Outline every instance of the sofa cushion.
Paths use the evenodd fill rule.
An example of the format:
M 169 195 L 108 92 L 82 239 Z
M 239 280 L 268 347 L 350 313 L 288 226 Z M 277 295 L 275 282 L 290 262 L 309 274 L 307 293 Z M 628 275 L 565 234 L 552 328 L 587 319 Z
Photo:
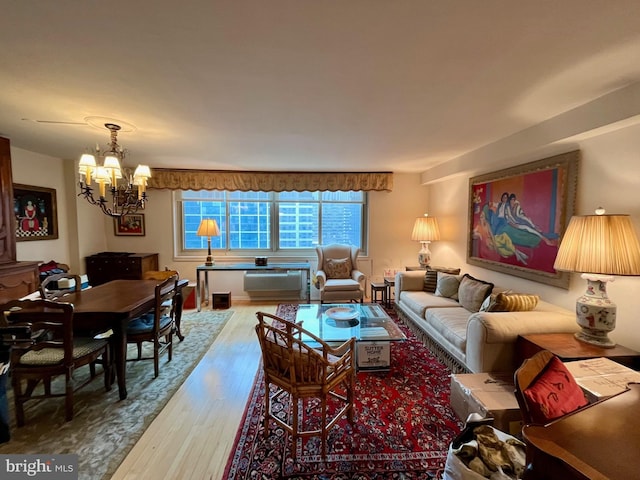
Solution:
M 492 294 L 483 304 L 480 310 L 490 312 L 509 312 L 530 311 L 535 309 L 540 298 L 538 295 L 523 294 L 502 292 L 494 295 Z
M 461 307 L 455 308 L 431 308 L 426 310 L 425 317 L 426 323 L 432 327 L 440 336 L 462 353 L 466 352 L 467 334 L 467 325 L 470 314 L 467 310 Z
M 424 318 L 425 312 L 428 308 L 453 307 L 460 307 L 456 300 L 444 297 L 438 297 L 432 294 L 427 293 L 423 291 L 402 291 L 399 300 L 405 309 L 409 310 L 417 315 L 421 318 Z
M 461 277 L 452 274 L 448 274 L 443 272 L 437 272 L 437 285 L 435 293 L 436 296 L 451 298 L 457 301 L 458 297 L 458 291 Z
M 550 420 L 560 417 L 588 404 L 587 400 L 582 390 L 564 364 L 557 357 L 553 357 L 538 377 L 523 393 L 526 397 L 535 423 L 545 423 Z
M 423 290 L 430 293 L 435 293 L 437 286 L 437 273 L 440 272 L 456 275 L 460 274 L 460 268 L 434 267 L 427 266 L 424 281 L 424 285 Z
M 465 274 L 461 279 L 458 291 L 458 300 L 461 306 L 474 313 L 479 311 L 484 301 L 490 294 L 494 287 L 493 283 L 483 281 L 475 278 L 468 274 Z
M 350 257 L 338 259 L 329 259 L 325 261 L 324 266 L 324 270 L 328 278 L 339 279 L 347 279 L 351 277 L 351 273 L 352 267 Z

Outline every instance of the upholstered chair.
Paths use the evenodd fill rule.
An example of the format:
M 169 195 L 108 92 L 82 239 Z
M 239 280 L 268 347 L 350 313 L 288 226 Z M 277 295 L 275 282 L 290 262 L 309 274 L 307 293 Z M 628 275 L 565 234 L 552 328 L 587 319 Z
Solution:
M 320 303 L 332 303 L 344 301 L 363 301 L 366 277 L 358 268 L 358 258 L 359 248 L 351 245 L 333 244 L 323 246 L 316 246 L 318 261 L 316 276 L 316 285 L 320 292 Z

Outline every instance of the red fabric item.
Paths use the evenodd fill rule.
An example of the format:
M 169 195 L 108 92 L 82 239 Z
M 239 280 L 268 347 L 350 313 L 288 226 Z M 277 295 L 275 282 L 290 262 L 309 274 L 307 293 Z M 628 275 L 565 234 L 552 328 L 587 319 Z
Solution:
M 45 272 L 56 269 L 58 268 L 58 264 L 54 261 L 50 261 L 50 262 L 42 264 L 38 267 L 40 272 Z
M 584 393 L 564 364 L 557 357 L 553 357 L 538 378 L 523 392 L 529 401 L 531 412 L 536 423 L 544 423 L 569 413 L 588 404 Z

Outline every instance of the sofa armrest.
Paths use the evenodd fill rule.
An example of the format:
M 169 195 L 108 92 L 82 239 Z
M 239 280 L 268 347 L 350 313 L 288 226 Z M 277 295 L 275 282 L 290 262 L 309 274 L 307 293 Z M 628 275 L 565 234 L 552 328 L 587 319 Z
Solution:
M 402 291 L 423 291 L 424 285 L 425 271 L 401 271 L 396 273 L 394 286 L 396 298 L 399 298 Z
M 546 333 L 575 332 L 579 330 L 574 313 L 551 304 L 540 301 L 536 310 L 525 312 L 479 312 L 471 315 L 467 327 L 466 365 L 473 373 L 488 372 L 513 372 L 518 368 L 517 361 L 516 342 L 519 335 Z

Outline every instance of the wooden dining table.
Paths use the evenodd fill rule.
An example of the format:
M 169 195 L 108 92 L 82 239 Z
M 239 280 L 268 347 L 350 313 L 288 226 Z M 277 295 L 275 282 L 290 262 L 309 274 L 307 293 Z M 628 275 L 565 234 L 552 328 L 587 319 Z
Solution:
M 127 398 L 126 380 L 127 324 L 133 319 L 153 309 L 155 304 L 155 286 L 159 283 L 155 280 L 114 280 L 107 283 L 61 297 L 58 300 L 74 304 L 74 332 L 93 335 L 110 329 L 114 332 L 111 338 L 114 348 L 114 360 L 120 399 Z M 184 338 L 180 330 L 183 299 L 181 291 L 184 286 L 188 284 L 188 279 L 178 281 L 178 292 L 176 296 L 176 310 L 175 314 L 176 334 L 180 340 Z

